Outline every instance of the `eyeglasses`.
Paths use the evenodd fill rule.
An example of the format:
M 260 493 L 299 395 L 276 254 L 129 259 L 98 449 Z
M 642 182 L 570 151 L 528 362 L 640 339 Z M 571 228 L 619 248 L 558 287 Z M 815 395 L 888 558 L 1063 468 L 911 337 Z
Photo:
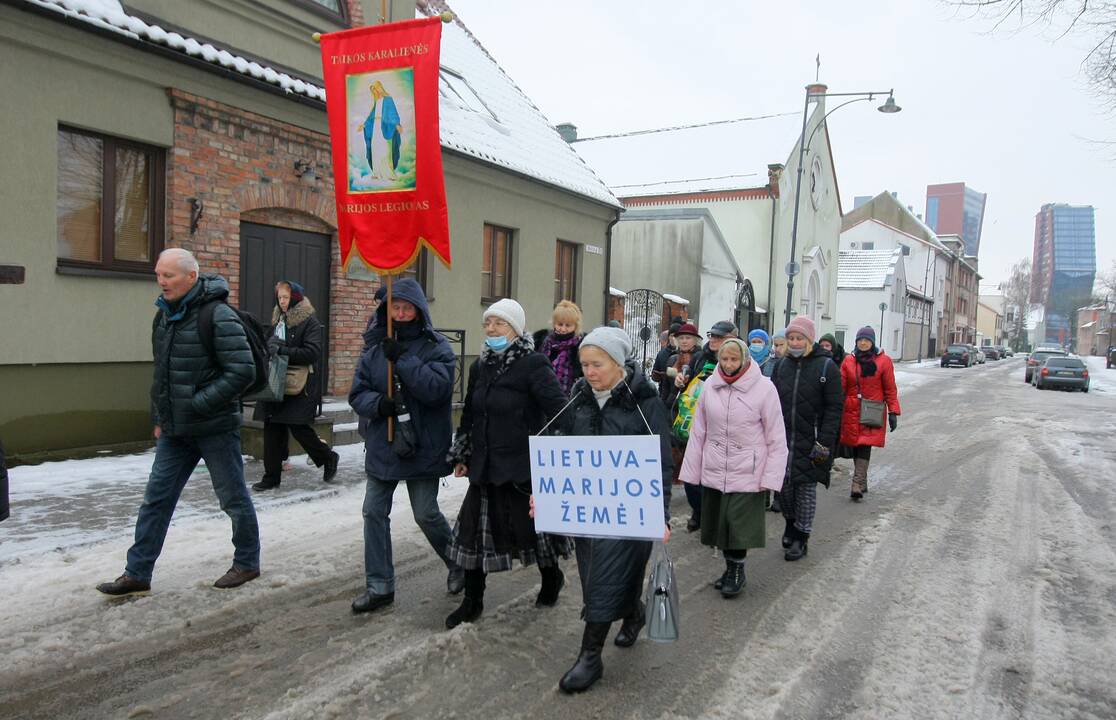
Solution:
M 486 329 L 492 328 L 497 329 L 503 329 L 510 328 L 510 324 L 504 320 L 497 318 L 493 318 L 484 319 L 483 326 Z

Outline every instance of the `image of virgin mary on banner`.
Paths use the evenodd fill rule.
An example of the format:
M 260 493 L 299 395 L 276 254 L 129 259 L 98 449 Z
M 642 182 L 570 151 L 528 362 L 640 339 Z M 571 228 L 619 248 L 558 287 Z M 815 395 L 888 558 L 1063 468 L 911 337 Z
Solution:
M 435 17 L 359 28 L 320 36 L 331 143 L 341 257 L 345 266 L 356 257 L 375 272 L 389 274 L 401 272 L 414 262 L 424 245 L 449 266 L 451 262 L 441 154 L 438 109 L 439 58 L 442 19 Z

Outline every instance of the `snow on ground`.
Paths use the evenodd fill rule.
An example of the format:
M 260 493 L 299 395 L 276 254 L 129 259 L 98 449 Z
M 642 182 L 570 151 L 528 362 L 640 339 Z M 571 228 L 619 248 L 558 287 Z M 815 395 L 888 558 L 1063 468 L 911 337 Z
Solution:
M 333 576 L 351 577 L 354 594 L 363 586 L 363 545 L 361 508 L 364 494 L 363 449 L 360 444 L 335 448 L 341 456 L 340 483 L 322 484 L 319 469 L 306 466 L 301 456 L 292 458 L 293 470 L 284 473 L 281 490 L 253 496 L 261 531 L 261 578 L 236 591 L 216 592 L 211 583 L 229 567 L 233 550 L 229 518 L 220 511 L 203 465 L 192 476 L 176 511 L 153 580 L 153 596 L 114 606 L 92 588 L 98 583 L 121 575 L 153 453 L 16 467 L 10 471 L 12 516 L 0 529 L 0 587 L 5 587 L 5 600 L 0 606 L 0 673 L 49 656 L 62 667 L 71 666 L 81 656 L 167 629 L 170 617 L 177 627 L 265 603 L 268 595 L 287 587 Z M 392 522 L 397 557 L 419 546 L 430 552 L 410 513 L 405 484 L 398 485 Z M 467 479 L 445 479 L 439 496 L 443 512 L 452 519 L 467 489 Z M 249 484 L 262 471 L 258 462 L 245 467 Z
M 1094 391 L 1116 395 L 1116 368 L 1106 369 L 1106 361 L 1104 357 L 1082 357 L 1086 362 L 1089 371 L 1090 379 L 1090 392 Z

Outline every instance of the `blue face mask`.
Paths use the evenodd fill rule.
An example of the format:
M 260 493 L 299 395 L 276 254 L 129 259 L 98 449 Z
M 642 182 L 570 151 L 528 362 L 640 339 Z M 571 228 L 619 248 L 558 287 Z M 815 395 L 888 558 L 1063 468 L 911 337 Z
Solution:
M 507 336 L 495 336 L 497 337 L 486 336 L 485 341 L 486 345 L 491 349 L 496 351 L 503 350 L 509 343 Z

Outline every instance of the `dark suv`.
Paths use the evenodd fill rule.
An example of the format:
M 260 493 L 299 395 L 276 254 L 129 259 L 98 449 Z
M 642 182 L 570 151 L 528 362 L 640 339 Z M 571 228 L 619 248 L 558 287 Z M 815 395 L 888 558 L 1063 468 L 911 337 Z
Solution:
M 985 346 L 981 348 L 985 355 L 987 360 L 993 360 L 995 361 L 1001 359 L 1001 354 L 999 348 L 995 346 Z
M 951 344 L 947 348 L 941 359 L 941 367 L 950 367 L 954 365 L 958 365 L 964 367 L 971 367 L 976 360 L 975 355 L 971 350 L 971 346 L 964 344 Z
M 1068 353 L 1056 348 L 1038 348 L 1029 355 L 1026 362 L 1025 375 L 1024 382 L 1031 383 L 1034 372 L 1050 357 L 1065 357 Z

